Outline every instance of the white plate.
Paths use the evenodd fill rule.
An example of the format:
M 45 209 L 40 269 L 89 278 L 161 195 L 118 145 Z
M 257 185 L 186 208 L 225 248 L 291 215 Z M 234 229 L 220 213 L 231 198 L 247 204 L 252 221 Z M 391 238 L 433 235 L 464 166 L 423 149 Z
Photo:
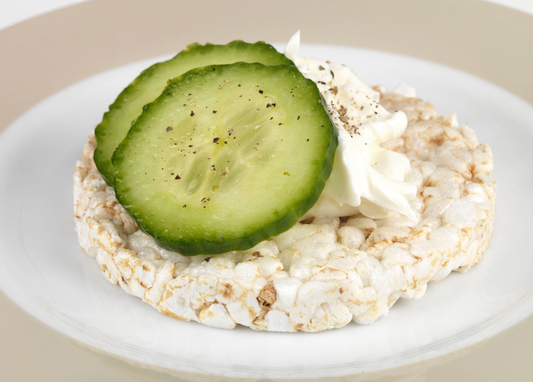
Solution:
M 0 288 L 13 300 L 36 318 L 68 336 L 104 351 L 136 361 L 170 369 L 238 377 L 273 378 L 293 378 L 337 376 L 390 368 L 446 354 L 482 340 L 512 325 L 533 312 L 533 276 L 533 258 L 530 244 L 533 210 L 530 195 L 533 184 L 532 174 L 527 168 L 533 161 L 533 107 L 510 93 L 478 78 L 443 66 L 403 56 L 360 49 L 313 45 L 303 45 L 299 54 L 343 63 L 355 70 L 366 83 L 394 87 L 402 82 L 415 87 L 422 98 L 430 100 L 443 115 L 457 110 L 460 122 L 467 122 L 476 130 L 480 142 L 489 143 L 494 151 L 496 166 L 494 175 L 498 183 L 496 225 L 492 243 L 481 263 L 466 274 L 453 274 L 437 284 L 430 285 L 423 299 L 416 301 L 400 300 L 387 316 L 370 326 L 349 325 L 343 329 L 314 334 L 298 333 L 262 333 L 243 328 L 227 331 L 171 319 L 104 280 L 96 262 L 80 249 L 73 227 L 72 173 L 85 141 L 119 91 L 144 68 L 156 60 L 148 60 L 112 70 L 87 79 L 58 93 L 31 109 L 0 136 Z

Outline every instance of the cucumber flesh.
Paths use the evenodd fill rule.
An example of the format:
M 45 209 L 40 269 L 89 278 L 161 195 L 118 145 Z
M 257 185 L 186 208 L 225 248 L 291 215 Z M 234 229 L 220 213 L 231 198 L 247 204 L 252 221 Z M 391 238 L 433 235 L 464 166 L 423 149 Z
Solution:
M 296 67 L 287 65 L 269 66 L 258 64 L 235 63 L 230 65 L 212 66 L 192 70 L 172 82 L 155 101 L 147 105 L 113 155 L 113 164 L 116 170 L 115 187 L 117 198 L 136 220 L 144 231 L 152 236 L 163 247 L 185 255 L 214 254 L 247 249 L 292 227 L 316 202 L 331 172 L 337 141 L 334 127 L 322 104 L 322 99 L 315 83 L 303 77 Z
M 241 41 L 233 41 L 226 45 L 218 45 L 208 44 L 204 45 L 192 44 L 170 60 L 155 64 L 144 71 L 127 87 L 120 94 L 104 115 L 102 122 L 98 125 L 95 131 L 97 146 L 94 155 L 95 164 L 105 180 L 109 185 L 113 185 L 114 170 L 111 159 L 113 153 L 127 133 L 131 126 L 133 120 L 141 114 L 143 106 L 159 96 L 169 80 L 178 76 L 194 68 L 217 64 L 227 64 L 242 61 L 251 63 L 256 62 L 268 65 L 292 64 L 292 62 L 270 45 L 263 42 L 259 42 L 252 44 Z

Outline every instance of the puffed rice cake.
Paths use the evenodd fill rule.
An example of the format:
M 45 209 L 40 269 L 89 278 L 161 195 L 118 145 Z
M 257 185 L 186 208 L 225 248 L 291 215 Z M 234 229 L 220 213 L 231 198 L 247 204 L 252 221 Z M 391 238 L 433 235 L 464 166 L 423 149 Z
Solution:
M 93 155 L 96 143 L 92 136 L 87 143 L 74 173 L 75 226 L 82 248 L 96 260 L 106 279 L 165 314 L 186 321 L 194 321 L 213 327 L 230 329 L 239 324 L 255 330 L 290 332 L 299 331 L 314 332 L 343 327 L 349 323 L 368 324 L 385 315 L 399 298 L 417 299 L 424 295 L 429 281 L 440 281 L 452 271 L 464 272 L 479 262 L 491 239 L 494 218 L 496 185 L 491 176 L 493 159 L 490 147 L 479 143 L 473 130 L 466 125 L 459 127 L 455 114 L 447 118 L 439 116 L 432 105 L 376 87 L 381 94 L 381 103 L 387 110 L 403 110 L 410 121 L 402 137 L 385 143 L 383 147 L 405 154 L 411 161 L 412 170 L 405 176 L 405 181 L 417 187 L 417 196 L 410 204 L 418 218 L 413 221 L 402 215 L 374 220 L 358 215 L 345 218 L 316 218 L 310 222 L 299 223 L 286 232 L 248 250 L 220 255 L 187 257 L 159 248 L 152 238 L 140 231 L 132 218 L 117 201 L 112 187 L 108 187 L 95 167 Z

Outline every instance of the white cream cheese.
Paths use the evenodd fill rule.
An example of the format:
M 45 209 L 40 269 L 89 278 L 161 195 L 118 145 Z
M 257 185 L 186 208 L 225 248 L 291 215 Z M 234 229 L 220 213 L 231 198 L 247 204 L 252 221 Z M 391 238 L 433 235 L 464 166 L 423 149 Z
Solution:
M 407 125 L 407 116 L 402 112 L 390 113 L 379 104 L 379 93 L 362 83 L 352 71 L 344 66 L 311 58 L 297 57 L 300 40 L 299 31 L 290 39 L 284 54 L 292 60 L 303 75 L 316 83 L 326 103 L 327 110 L 338 131 L 338 143 L 332 172 L 319 199 L 306 216 L 350 216 L 359 212 L 372 219 L 386 218 L 397 212 L 415 221 L 415 215 L 408 202 L 414 199 L 417 189 L 404 181 L 404 175 L 411 170 L 410 161 L 403 155 L 380 147 L 381 143 L 401 136 Z

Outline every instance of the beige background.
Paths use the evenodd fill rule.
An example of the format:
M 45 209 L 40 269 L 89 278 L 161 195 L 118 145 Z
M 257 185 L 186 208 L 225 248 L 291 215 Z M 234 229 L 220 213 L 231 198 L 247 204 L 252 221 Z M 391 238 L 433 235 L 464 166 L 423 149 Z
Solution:
M 176 52 L 192 41 L 222 43 L 235 39 L 283 42 L 297 29 L 303 30 L 305 42 L 356 46 L 400 53 L 441 63 L 476 75 L 507 89 L 533 104 L 533 77 L 529 69 L 533 66 L 533 16 L 485 2 L 456 0 L 322 1 L 197 1 L 193 3 L 174 0 L 94 0 L 47 14 L 0 31 L 0 132 L 19 116 L 44 98 L 77 81 L 110 68 L 149 57 Z M 179 379 L 147 369 L 141 369 L 85 349 L 26 314 L 5 296 L 0 293 L 0 381 L 172 381 L 194 379 L 199 376 L 183 375 Z M 386 373 L 342 379 L 346 381 L 376 380 L 381 381 L 503 381 L 529 381 L 533 372 L 533 316 L 514 327 L 472 348 L 444 358 Z

